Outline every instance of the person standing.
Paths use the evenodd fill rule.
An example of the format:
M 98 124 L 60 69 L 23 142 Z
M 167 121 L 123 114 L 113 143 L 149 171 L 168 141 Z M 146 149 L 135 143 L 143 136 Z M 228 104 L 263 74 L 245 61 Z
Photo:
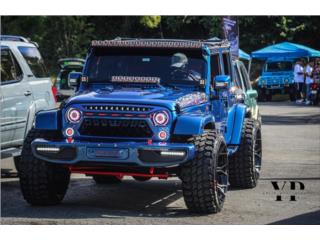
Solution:
M 303 101 L 302 96 L 303 87 L 304 83 L 304 71 L 303 64 L 301 59 L 298 59 L 294 67 L 294 76 L 295 88 L 297 100 L 297 102 L 301 102 Z
M 306 105 L 309 105 L 310 103 L 310 89 L 311 85 L 313 82 L 313 78 L 314 62 L 310 60 L 306 67 L 305 72 L 306 79 L 305 86 L 305 101 Z
M 320 84 L 320 58 L 318 58 L 315 60 L 315 64 L 313 74 L 313 79 L 315 83 Z

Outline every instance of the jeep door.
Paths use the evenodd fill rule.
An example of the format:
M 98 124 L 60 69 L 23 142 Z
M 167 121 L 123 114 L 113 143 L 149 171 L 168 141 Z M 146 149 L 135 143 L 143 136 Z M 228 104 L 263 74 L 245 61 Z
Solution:
M 31 88 L 19 63 L 11 50 L 5 46 L 1 46 L 1 138 L 1 144 L 3 148 L 21 145 L 24 137 L 28 109 L 32 101 L 32 93 Z

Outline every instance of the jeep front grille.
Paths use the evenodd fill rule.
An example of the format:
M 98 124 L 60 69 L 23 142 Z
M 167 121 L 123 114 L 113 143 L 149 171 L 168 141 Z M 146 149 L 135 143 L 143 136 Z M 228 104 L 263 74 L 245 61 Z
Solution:
M 143 138 L 150 138 L 153 134 L 146 120 L 119 119 L 111 119 L 87 118 L 83 120 L 83 122 L 79 130 L 79 133 L 84 136 L 112 137 L 116 137 Z
M 140 106 L 136 107 L 138 106 L 119 105 L 87 105 L 83 107 L 87 110 L 105 111 L 116 112 L 148 112 L 153 109 L 149 107 Z

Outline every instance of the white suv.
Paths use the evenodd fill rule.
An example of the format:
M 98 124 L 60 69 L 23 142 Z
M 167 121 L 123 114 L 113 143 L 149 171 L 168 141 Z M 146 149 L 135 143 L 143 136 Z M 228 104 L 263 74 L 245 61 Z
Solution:
M 38 111 L 55 108 L 55 99 L 52 90 L 52 84 L 40 54 L 36 43 L 31 42 L 24 38 L 19 36 L 15 36 L 1 35 L 1 63 L 0 67 L 1 71 L 0 100 L 0 125 L 1 123 L 0 135 L 1 156 L 3 158 L 11 154 L 19 155 L 19 148 L 22 144 L 25 136 L 32 126 L 35 115 Z

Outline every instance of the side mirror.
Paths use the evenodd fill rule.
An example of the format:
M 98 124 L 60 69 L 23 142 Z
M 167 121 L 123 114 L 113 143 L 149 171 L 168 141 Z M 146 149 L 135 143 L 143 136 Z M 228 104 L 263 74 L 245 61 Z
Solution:
M 80 84 L 80 80 L 82 76 L 82 73 L 80 72 L 70 72 L 68 76 L 68 84 L 70 87 L 74 87 L 77 88 Z
M 229 88 L 231 80 L 230 76 L 226 75 L 219 75 L 214 78 L 214 88 L 217 90 L 225 90 Z
M 251 98 L 257 98 L 258 96 L 258 92 L 257 91 L 252 89 L 253 90 L 248 90 L 247 93 L 248 97 Z
M 231 87 L 230 90 L 231 95 L 235 102 L 240 103 L 244 103 L 245 101 L 246 96 L 242 89 L 235 87 Z

